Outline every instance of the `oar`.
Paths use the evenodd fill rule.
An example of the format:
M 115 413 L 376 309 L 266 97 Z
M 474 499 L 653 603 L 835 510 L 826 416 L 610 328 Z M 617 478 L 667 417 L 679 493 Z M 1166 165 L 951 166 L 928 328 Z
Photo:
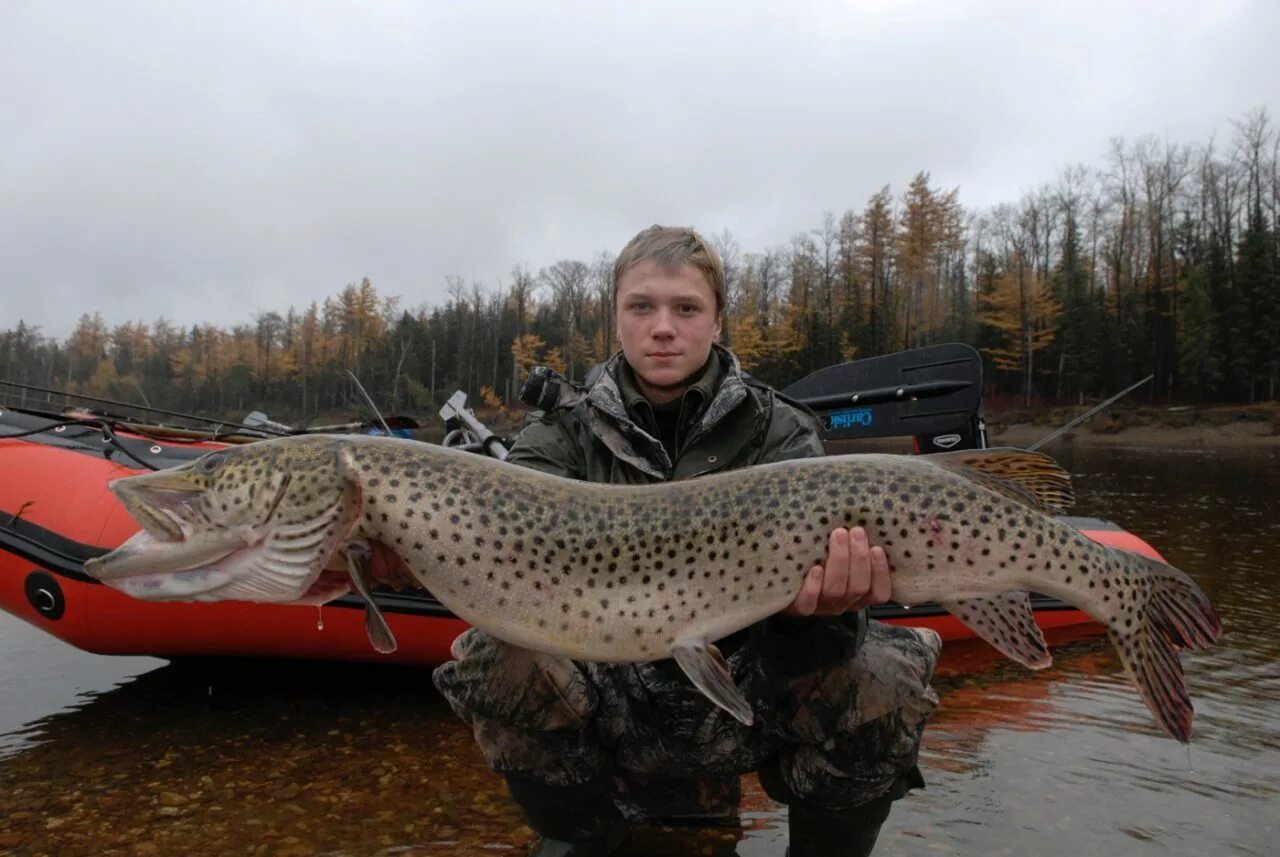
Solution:
M 975 349 L 963 343 L 947 343 L 833 365 L 814 372 L 783 389 L 783 393 L 816 411 L 823 418 L 827 440 L 912 436 L 920 440 L 923 451 L 986 446 L 982 423 L 982 359 Z

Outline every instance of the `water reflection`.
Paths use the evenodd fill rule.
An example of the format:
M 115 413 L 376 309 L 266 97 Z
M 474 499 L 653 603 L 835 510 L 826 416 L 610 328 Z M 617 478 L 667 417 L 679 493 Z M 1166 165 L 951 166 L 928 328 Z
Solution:
M 1143 535 L 1209 590 L 1227 627 L 1219 648 L 1185 660 L 1198 718 L 1191 752 L 1160 735 L 1104 637 L 1066 630 L 1050 634 L 1055 666 L 1034 675 L 976 643 L 948 647 L 936 681 L 943 703 L 927 735 L 923 761 L 930 788 L 899 803 L 876 855 L 983 854 L 1274 854 L 1280 766 L 1280 633 L 1272 610 L 1280 600 L 1280 523 L 1272 511 L 1280 494 L 1280 463 L 1275 456 L 1173 453 L 1104 449 L 1068 451 L 1060 457 L 1077 478 L 1078 513 L 1105 516 Z M 164 667 L 24 725 L 24 743 L 0 736 L 0 806 L 0 854 L 151 854 L 390 855 L 523 853 L 533 837 L 475 750 L 471 735 L 432 691 L 426 674 L 416 670 L 274 663 L 203 669 Z M 785 849 L 783 815 L 748 777 L 742 831 L 641 829 L 625 852 L 630 855 L 732 854 L 779 857 Z M 7 681 L 0 709 L 13 708 Z

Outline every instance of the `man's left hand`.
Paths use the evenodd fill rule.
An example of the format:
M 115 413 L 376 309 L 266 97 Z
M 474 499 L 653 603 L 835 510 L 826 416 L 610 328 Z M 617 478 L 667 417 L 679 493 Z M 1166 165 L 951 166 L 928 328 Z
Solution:
M 865 530 L 859 526 L 851 529 L 837 528 L 830 535 L 828 553 L 824 565 L 816 565 L 811 568 L 793 602 L 781 611 L 784 615 L 800 617 L 817 616 L 835 616 L 887 601 L 891 594 L 890 564 L 882 547 L 870 547 Z

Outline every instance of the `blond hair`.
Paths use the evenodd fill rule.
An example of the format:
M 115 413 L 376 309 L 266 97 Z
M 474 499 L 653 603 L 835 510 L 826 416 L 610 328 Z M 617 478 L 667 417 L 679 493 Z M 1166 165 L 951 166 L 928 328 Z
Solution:
M 615 261 L 613 273 L 613 292 L 616 300 L 619 281 L 628 269 L 642 261 L 653 261 L 665 269 L 675 269 L 687 264 L 700 271 L 712 288 L 718 313 L 723 312 L 726 300 L 725 274 L 722 261 L 714 249 L 692 228 L 654 225 L 638 233 L 622 250 Z

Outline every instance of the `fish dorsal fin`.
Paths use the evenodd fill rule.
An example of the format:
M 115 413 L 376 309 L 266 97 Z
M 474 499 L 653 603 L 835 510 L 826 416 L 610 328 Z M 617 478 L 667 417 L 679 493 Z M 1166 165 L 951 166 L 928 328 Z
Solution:
M 1050 457 L 1041 453 L 1012 448 L 994 448 L 983 450 L 965 450 L 927 455 L 927 460 L 1018 502 L 1048 514 L 1061 514 L 1074 503 L 1074 494 L 1069 475 Z

